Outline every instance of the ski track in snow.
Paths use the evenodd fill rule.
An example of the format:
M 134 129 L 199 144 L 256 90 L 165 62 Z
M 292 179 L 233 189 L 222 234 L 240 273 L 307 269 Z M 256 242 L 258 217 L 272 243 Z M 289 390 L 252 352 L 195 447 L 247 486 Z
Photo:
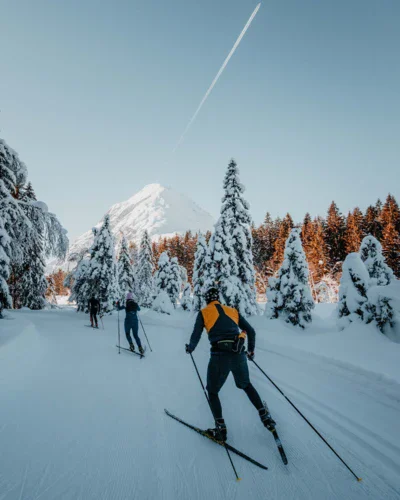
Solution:
M 142 318 L 153 349 L 142 359 L 115 348 L 117 336 L 117 315 L 104 318 L 105 331 L 86 328 L 87 316 L 67 308 L 62 310 L 38 312 L 16 311 L 13 326 L 20 325 L 21 332 L 0 345 L 0 392 L 1 408 L 0 441 L 0 500 L 101 500 L 152 499 L 178 500 L 214 498 L 223 499 L 349 499 L 394 500 L 400 498 L 400 407 L 398 386 L 365 371 L 358 371 L 307 352 L 266 343 L 259 334 L 256 360 L 363 480 L 359 483 L 260 372 L 250 363 L 251 378 L 278 423 L 278 430 L 289 461 L 288 467 L 283 465 L 272 436 L 263 427 L 244 393 L 237 390 L 231 376 L 220 393 L 231 444 L 270 468 L 264 471 L 236 456 L 232 457 L 242 481 L 237 483 L 224 450 L 165 415 L 164 407 L 193 425 L 205 428 L 213 424 L 208 406 L 190 359 L 184 352 L 184 345 L 190 335 L 194 316 L 181 312 L 170 318 L 144 312 Z M 209 347 L 205 334 L 193 356 L 205 381 Z M 121 321 L 121 346 L 126 343 Z

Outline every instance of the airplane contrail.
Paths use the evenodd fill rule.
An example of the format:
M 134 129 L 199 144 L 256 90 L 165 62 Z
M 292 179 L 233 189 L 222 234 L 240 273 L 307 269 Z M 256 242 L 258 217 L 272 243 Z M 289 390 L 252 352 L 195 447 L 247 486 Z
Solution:
M 173 154 L 183 141 L 184 137 L 188 131 L 190 127 L 196 118 L 203 105 L 217 82 L 235 51 L 249 27 L 251 23 L 256 15 L 261 5 L 261 1 L 256 7 L 236 41 L 211 84 L 191 119 L 186 127 L 173 151 Z

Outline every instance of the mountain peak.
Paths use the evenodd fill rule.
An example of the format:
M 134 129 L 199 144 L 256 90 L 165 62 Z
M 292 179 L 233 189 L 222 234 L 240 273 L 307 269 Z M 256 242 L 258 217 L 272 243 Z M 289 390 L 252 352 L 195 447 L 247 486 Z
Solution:
M 147 185 L 127 200 L 112 206 L 107 213 L 110 217 L 110 223 L 114 236 L 118 239 L 123 235 L 130 241 L 139 244 L 144 231 L 148 231 L 153 240 L 165 236 L 171 236 L 176 233 L 182 234 L 188 230 L 195 232 L 211 230 L 215 221 L 213 217 L 187 196 L 178 192 L 171 188 L 163 186 L 157 182 Z M 91 230 L 83 234 L 71 245 L 70 254 L 75 253 L 90 247 L 93 237 Z M 94 226 L 98 227 L 103 223 L 103 218 Z

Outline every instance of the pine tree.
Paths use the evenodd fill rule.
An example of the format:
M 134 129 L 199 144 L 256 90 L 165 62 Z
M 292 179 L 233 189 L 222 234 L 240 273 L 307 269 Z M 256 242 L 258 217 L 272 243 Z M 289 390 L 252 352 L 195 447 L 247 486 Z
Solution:
M 245 305 L 245 301 L 242 300 L 243 294 L 240 288 L 241 283 L 238 277 L 238 269 L 236 257 L 233 248 L 233 244 L 230 233 L 228 233 L 228 225 L 223 222 L 222 215 L 215 225 L 215 230 L 210 239 L 204 267 L 204 292 L 212 287 L 217 287 L 220 292 L 220 296 L 222 303 L 235 308 L 239 310 L 241 314 L 246 315 Z
M 383 232 L 382 244 L 383 250 L 383 254 L 385 258 L 387 264 L 393 271 L 396 277 L 400 277 L 400 235 L 396 228 L 393 220 L 385 225 Z
M 382 225 L 380 221 L 380 217 L 378 211 L 376 207 L 371 205 L 367 208 L 366 213 L 364 219 L 364 234 L 368 235 L 369 234 L 373 236 L 379 240 L 381 240 L 382 236 Z
M 1 317 L 3 309 L 12 307 L 12 302 L 7 282 L 10 276 L 10 260 L 11 252 L 10 239 L 5 229 L 2 218 L 0 216 L 0 319 Z
M 278 277 L 270 279 L 267 294 L 268 301 L 265 315 L 271 319 L 282 317 L 286 322 L 302 328 L 312 321 L 311 311 L 314 307 L 308 282 L 308 268 L 298 229 L 292 229 L 286 244 L 283 263 L 278 273 Z
M 390 284 L 393 279 L 393 272 L 385 262 L 382 252 L 382 247 L 378 240 L 370 234 L 363 239 L 360 250 L 360 256 L 366 267 L 371 279 L 372 284 L 383 286 Z
M 312 224 L 312 229 L 310 229 L 310 233 L 306 255 L 307 261 L 309 265 L 310 275 L 315 286 L 316 286 L 327 273 L 328 250 L 324 238 L 324 229 L 322 220 L 320 218 L 316 218 Z
M 88 306 L 88 302 L 90 298 L 89 269 L 89 265 L 90 261 L 88 259 L 82 258 L 78 264 L 76 269 L 74 273 L 74 278 L 71 290 L 71 295 L 69 300 L 76 302 L 78 311 L 87 311 Z
M 346 253 L 358 252 L 360 248 L 361 241 L 363 237 L 363 225 L 364 221 L 360 209 L 356 208 L 352 213 L 349 212 L 346 223 L 345 238 L 345 247 Z
M 275 246 L 273 258 L 273 266 L 276 271 L 281 265 L 284 259 L 284 255 L 286 242 L 294 225 L 291 215 L 288 212 L 282 222 L 277 219 L 278 233 L 277 237 L 275 241 Z
M 144 307 L 151 307 L 153 300 L 154 287 L 153 280 L 154 263 L 153 258 L 152 247 L 149 235 L 147 229 L 143 234 L 140 246 L 139 258 L 136 275 L 136 282 L 135 291 L 140 305 Z
M 118 275 L 120 295 L 120 302 L 124 302 L 127 292 L 133 292 L 134 288 L 134 278 L 133 269 L 131 263 L 127 241 L 125 237 L 123 236 L 120 249 L 118 264 Z
M 191 311 L 193 303 L 191 295 L 192 290 L 189 282 L 187 282 L 183 290 L 183 292 L 181 302 L 181 307 L 186 311 Z
M 177 257 L 173 257 L 170 261 L 169 275 L 168 279 L 167 292 L 171 300 L 171 301 L 175 308 L 181 291 L 182 282 L 180 268 Z
M 393 224 L 394 228 L 397 232 L 400 232 L 400 210 L 397 202 L 393 195 L 389 194 L 383 206 L 380 215 L 380 219 L 384 230 L 388 224 Z
M 335 203 L 336 202 L 332 202 L 329 208 L 326 222 L 325 233 L 325 240 L 328 250 L 328 265 L 331 272 L 335 272 L 343 261 L 346 255 L 345 244 L 345 222 L 343 217 Z
M 195 255 L 194 269 L 193 274 L 193 311 L 200 311 L 201 308 L 205 306 L 204 295 L 204 268 L 205 260 L 207 253 L 207 244 L 204 236 L 199 232 L 197 243 L 197 247 Z
M 91 256 L 88 273 L 88 277 L 90 285 L 90 291 L 100 302 L 102 312 L 111 312 L 114 307 L 114 303 L 118 298 L 117 276 L 116 267 L 117 265 L 115 255 L 114 242 L 114 238 L 111 232 L 110 225 L 110 218 L 108 214 L 104 218 L 103 224 L 96 235 L 94 243 L 91 252 Z
M 343 264 L 342 272 L 342 276 L 340 281 L 338 314 L 339 318 L 338 323 L 342 330 L 352 322 L 357 321 L 362 321 L 366 322 L 370 321 L 368 310 L 368 300 L 367 295 L 369 280 L 368 272 L 358 253 L 351 253 L 346 258 Z
M 163 252 L 160 257 L 158 262 L 158 266 L 157 270 L 155 274 L 155 285 L 158 292 L 162 290 L 168 291 L 169 281 L 170 281 L 171 265 L 169 257 L 167 252 Z
M 248 203 L 243 197 L 244 189 L 243 185 L 239 183 L 239 170 L 235 161 L 232 159 L 227 170 L 224 181 L 224 196 L 222 200 L 221 217 L 221 223 L 226 225 L 225 231 L 231 235 L 231 242 L 237 269 L 237 277 L 240 283 L 239 288 L 239 307 L 244 314 L 249 315 L 256 314 L 258 310 L 256 302 L 255 275 L 253 262 L 252 247 L 251 220 Z

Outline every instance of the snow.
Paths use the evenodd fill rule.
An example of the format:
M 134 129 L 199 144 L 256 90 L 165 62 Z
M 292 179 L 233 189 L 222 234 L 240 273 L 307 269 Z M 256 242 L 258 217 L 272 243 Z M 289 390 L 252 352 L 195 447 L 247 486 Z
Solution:
M 391 342 L 373 326 L 355 323 L 341 333 L 336 330 L 334 304 L 316 305 L 312 325 L 302 332 L 280 320 L 269 320 L 263 316 L 250 319 L 257 331 L 256 361 L 310 420 L 364 481 L 359 484 L 334 455 L 253 365 L 249 367 L 253 383 L 267 402 L 275 419 L 289 460 L 287 468 L 282 463 L 272 438 L 262 426 L 254 410 L 243 393 L 236 388 L 231 375 L 221 393 L 230 443 L 268 466 L 266 472 L 233 455 L 233 459 L 243 481 L 236 483 L 224 450 L 169 418 L 163 412 L 164 407 L 191 423 L 203 427 L 212 425 L 210 413 L 191 361 L 184 351 L 196 316 L 177 309 L 169 316 L 145 309 L 140 315 L 153 349 L 143 360 L 124 351 L 117 355 L 117 314 L 104 317 L 104 331 L 87 328 L 89 317 L 68 307 L 45 311 L 20 310 L 5 313 L 10 320 L 0 321 L 0 392 L 1 408 L 0 431 L 0 498 L 7 500 L 37 500 L 72 499 L 99 500 L 151 499 L 182 500 L 267 498 L 273 500 L 399 499 L 400 485 L 400 345 Z M 210 348 L 205 334 L 193 355 L 204 381 Z M 121 331 L 122 346 L 127 343 Z M 120 312 L 121 328 L 124 315 Z

